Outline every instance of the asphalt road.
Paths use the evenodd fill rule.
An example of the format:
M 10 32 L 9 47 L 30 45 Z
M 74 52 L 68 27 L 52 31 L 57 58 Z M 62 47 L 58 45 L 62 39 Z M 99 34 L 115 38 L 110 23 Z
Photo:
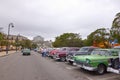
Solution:
M 120 75 L 118 75 L 111 73 L 107 73 L 104 75 L 97 75 L 93 72 L 90 72 L 86 71 L 74 66 L 72 66 L 66 62 L 64 63 L 65 62 L 60 62 L 52 60 L 53 59 L 41 57 L 41 55 L 39 53 L 33 52 L 32 53 L 30 56 L 24 56 L 20 53 L 11 54 L 11 55 L 3 57 L 0 57 L 0 80 L 120 80 Z

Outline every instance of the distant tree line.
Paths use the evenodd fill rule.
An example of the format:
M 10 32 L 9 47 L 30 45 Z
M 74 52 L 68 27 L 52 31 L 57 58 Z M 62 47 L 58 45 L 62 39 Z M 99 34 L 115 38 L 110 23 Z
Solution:
M 92 46 L 95 42 L 96 44 L 100 43 L 104 44 L 105 48 L 109 48 L 108 42 L 111 40 L 112 41 L 115 39 L 119 40 L 118 41 L 119 44 L 120 42 L 120 12 L 116 14 L 114 19 L 112 23 L 112 27 L 110 29 L 106 28 L 103 27 L 96 30 L 91 33 L 87 36 L 87 39 L 82 40 L 80 36 L 80 34 L 76 33 L 65 33 L 61 35 L 56 37 L 54 43 L 53 41 L 53 46 L 56 47 L 66 47 L 64 46 L 73 47 L 77 47 L 88 46 Z

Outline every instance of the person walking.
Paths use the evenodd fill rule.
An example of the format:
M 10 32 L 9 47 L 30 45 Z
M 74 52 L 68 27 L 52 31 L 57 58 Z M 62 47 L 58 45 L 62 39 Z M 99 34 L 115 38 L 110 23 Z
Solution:
M 42 57 L 46 57 L 47 49 L 45 47 L 42 52 Z

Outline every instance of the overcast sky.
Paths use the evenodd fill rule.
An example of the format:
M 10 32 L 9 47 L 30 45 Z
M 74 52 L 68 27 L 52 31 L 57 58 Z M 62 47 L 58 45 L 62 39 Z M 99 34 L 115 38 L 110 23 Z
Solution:
M 4 33 L 7 33 L 8 29 L 8 25 L 11 21 L 13 23 L 15 27 L 10 30 L 11 31 L 10 34 L 16 34 L 14 35 L 20 34 L 25 36 L 31 39 L 36 36 L 39 35 L 45 38 L 45 40 L 54 40 L 56 36 L 58 36 L 64 33 L 72 32 L 73 33 L 80 33 L 80 34 L 84 40 L 91 32 L 92 32 L 97 29 L 103 27 L 107 28 L 111 28 L 112 22 L 115 17 L 116 13 L 120 12 L 120 0 L 0 0 L 0 27 L 1 27 L 5 28 L 3 30 Z

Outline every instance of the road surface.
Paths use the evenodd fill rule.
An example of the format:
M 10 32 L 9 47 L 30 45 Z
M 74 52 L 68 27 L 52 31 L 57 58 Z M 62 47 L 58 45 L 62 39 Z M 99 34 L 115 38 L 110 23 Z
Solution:
M 0 57 L 0 80 L 120 80 L 120 79 L 119 75 L 114 74 L 112 73 L 108 73 L 104 75 L 99 76 L 99 75 L 94 74 L 93 72 L 89 72 L 84 70 L 81 70 L 81 69 L 74 66 L 69 65 L 66 61 L 65 63 L 63 62 L 58 62 L 53 60 L 49 58 L 40 57 L 42 56 L 39 53 L 33 52 L 32 53 L 30 56 L 23 56 L 19 51 L 18 53 L 12 54 L 8 56 L 2 57 Z

